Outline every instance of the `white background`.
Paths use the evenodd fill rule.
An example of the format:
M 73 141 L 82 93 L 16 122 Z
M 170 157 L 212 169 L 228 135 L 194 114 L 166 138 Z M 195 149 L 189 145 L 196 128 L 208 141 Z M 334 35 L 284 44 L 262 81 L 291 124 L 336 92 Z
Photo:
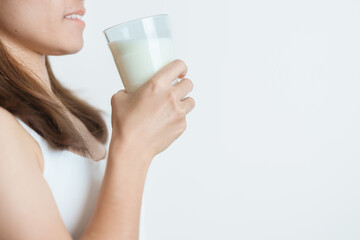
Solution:
M 188 76 L 196 86 L 190 95 L 196 100 L 196 108 L 189 114 L 187 131 L 165 151 L 154 159 L 148 174 L 144 193 L 141 226 L 141 239 L 156 240 L 200 240 L 325 239 L 360 239 L 360 6 L 360 2 L 347 0 L 327 1 L 313 0 L 291 1 L 181 0 L 123 0 L 87 1 L 86 28 L 84 34 L 85 46 L 78 54 L 51 58 L 56 76 L 67 86 L 94 105 L 110 113 L 110 96 L 123 87 L 102 31 L 106 28 L 125 21 L 155 14 L 167 13 L 171 17 L 178 57 L 186 62 L 189 68 Z

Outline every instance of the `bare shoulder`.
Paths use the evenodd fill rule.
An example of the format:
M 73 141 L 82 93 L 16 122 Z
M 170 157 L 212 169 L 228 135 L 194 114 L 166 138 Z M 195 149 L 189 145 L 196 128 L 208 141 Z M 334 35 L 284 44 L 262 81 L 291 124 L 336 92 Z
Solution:
M 0 239 L 72 239 L 62 219 L 54 198 L 48 185 L 42 174 L 36 161 L 37 157 L 36 142 L 32 137 L 21 125 L 12 114 L 0 107 L 0 194 L 1 198 L 0 205 Z
M 0 160 L 9 158 L 11 154 L 11 158 L 22 158 L 22 156 L 26 156 L 26 159 L 31 161 L 32 160 L 36 162 L 42 173 L 43 169 L 43 158 L 41 153 L 41 149 L 36 141 L 21 125 L 12 114 L 5 109 L 1 107 L 0 108 Z

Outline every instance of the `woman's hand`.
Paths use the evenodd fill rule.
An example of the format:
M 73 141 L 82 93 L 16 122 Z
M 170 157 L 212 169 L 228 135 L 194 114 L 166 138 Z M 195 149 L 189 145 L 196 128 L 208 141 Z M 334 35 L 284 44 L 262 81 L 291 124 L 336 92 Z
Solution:
M 186 130 L 186 115 L 194 108 L 195 104 L 194 100 L 189 97 L 184 98 L 193 88 L 193 84 L 190 79 L 184 78 L 187 72 L 187 65 L 181 60 L 175 60 L 163 68 L 136 91 L 131 94 L 122 90 L 113 95 L 111 100 L 112 110 L 112 123 L 113 131 L 112 140 L 116 139 L 120 139 L 119 143 L 130 145 L 132 149 L 150 154 L 151 158 L 163 151 Z M 172 85 L 170 84 L 178 78 L 183 79 L 179 83 Z

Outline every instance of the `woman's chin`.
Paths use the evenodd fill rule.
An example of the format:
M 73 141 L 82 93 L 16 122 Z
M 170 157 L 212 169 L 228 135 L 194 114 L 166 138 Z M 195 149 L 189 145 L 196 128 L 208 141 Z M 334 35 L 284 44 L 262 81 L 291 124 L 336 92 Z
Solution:
M 73 54 L 79 52 L 83 47 L 83 41 L 80 42 L 72 44 L 67 44 L 67 46 L 65 46 L 56 50 L 56 51 L 46 55 L 64 55 Z

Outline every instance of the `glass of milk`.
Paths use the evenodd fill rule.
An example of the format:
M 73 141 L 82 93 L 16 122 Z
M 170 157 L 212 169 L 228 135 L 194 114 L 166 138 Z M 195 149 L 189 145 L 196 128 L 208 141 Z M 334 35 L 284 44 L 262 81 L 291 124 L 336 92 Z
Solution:
M 162 14 L 134 20 L 113 26 L 103 31 L 105 35 L 119 73 L 126 91 L 126 92 L 131 93 L 135 91 L 148 80 L 158 71 L 163 67 L 175 59 L 175 51 L 171 34 L 169 18 L 167 14 Z

